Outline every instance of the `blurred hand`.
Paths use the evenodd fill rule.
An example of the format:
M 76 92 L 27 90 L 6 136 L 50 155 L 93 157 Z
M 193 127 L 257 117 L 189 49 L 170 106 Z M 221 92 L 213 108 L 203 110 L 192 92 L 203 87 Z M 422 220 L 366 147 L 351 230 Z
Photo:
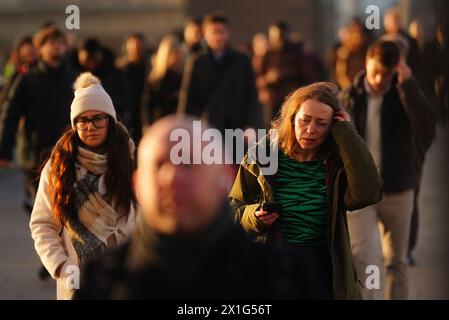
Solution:
M 351 119 L 349 113 L 345 111 L 342 110 L 337 112 L 334 115 L 334 121 L 336 122 L 351 121 Z
M 412 74 L 412 72 L 410 68 L 407 64 L 404 58 L 405 57 L 401 57 L 397 66 L 396 65 L 396 69 L 398 76 L 398 82 L 401 84 L 410 78 Z
M 269 212 L 262 210 L 264 209 L 260 209 L 254 213 L 258 220 L 259 220 L 263 223 L 269 226 L 273 224 L 279 217 L 280 216 L 276 213 L 267 213 Z

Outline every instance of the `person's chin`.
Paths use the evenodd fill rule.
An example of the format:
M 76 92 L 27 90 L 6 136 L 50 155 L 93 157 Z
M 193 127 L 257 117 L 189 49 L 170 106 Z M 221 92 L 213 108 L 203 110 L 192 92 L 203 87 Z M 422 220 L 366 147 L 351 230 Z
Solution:
M 185 217 L 185 219 L 181 219 L 177 221 L 177 230 L 179 234 L 191 234 L 197 232 L 206 228 L 207 224 L 203 223 L 199 221 L 193 217 Z
M 101 145 L 102 144 L 97 141 L 87 141 L 86 145 L 90 148 L 94 149 L 100 147 Z
M 386 88 L 385 86 L 375 86 L 377 87 L 372 87 L 372 92 L 375 94 L 379 94 L 383 92 Z
M 51 57 L 51 61 L 56 63 L 61 61 L 62 60 L 62 56 L 60 55 L 55 55 Z
M 316 141 L 303 141 L 301 144 L 302 149 L 307 150 L 311 150 L 315 149 L 317 145 Z
M 100 135 L 90 135 L 92 136 L 88 136 L 87 139 L 86 139 L 88 143 L 95 144 L 101 144 L 101 140 L 102 140 Z

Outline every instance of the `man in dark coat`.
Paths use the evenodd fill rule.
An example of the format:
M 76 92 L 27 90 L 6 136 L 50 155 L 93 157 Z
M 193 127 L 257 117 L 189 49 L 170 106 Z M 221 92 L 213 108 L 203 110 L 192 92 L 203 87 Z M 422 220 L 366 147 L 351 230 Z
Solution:
M 130 100 L 129 107 L 130 114 L 129 125 L 129 129 L 136 144 L 140 141 L 141 133 L 142 129 L 141 125 L 140 108 L 144 91 L 144 85 L 148 76 L 149 66 L 149 59 L 147 59 L 145 47 L 145 39 L 143 35 L 139 33 L 134 33 L 126 38 L 125 45 L 126 54 L 116 61 L 116 67 L 121 70 L 128 84 L 130 94 L 128 98 Z
M 43 29 L 36 34 L 34 41 L 39 53 L 40 59 L 37 68 L 24 75 L 17 87 L 9 103 L 4 106 L 0 119 L 0 164 L 7 165 L 12 159 L 13 148 L 16 144 L 16 133 L 19 129 L 18 142 L 18 160 L 26 176 L 27 188 L 27 194 L 34 195 L 37 188 L 37 174 L 38 168 L 42 161 L 47 158 L 51 149 L 69 123 L 70 104 L 73 97 L 72 85 L 75 77 L 74 73 L 62 62 L 66 48 L 65 39 L 63 33 L 53 27 Z M 29 203 L 30 209 L 33 203 Z
M 264 57 L 262 63 L 262 68 L 261 72 L 263 76 L 263 82 L 265 87 L 269 93 L 269 101 L 266 107 L 269 108 L 270 121 L 276 117 L 284 100 L 287 95 L 296 89 L 311 82 L 307 79 L 305 61 L 305 57 L 302 43 L 294 43 L 288 39 L 288 25 L 284 22 L 280 21 L 275 23 L 270 24 L 268 31 L 268 36 L 269 44 L 267 52 Z
M 230 30 L 227 18 L 219 14 L 212 14 L 205 17 L 203 23 L 204 36 L 208 48 L 197 55 L 190 57 L 185 66 L 178 107 L 178 112 L 201 117 L 220 130 L 240 128 L 244 129 L 249 127 L 262 128 L 262 111 L 257 98 L 254 76 L 249 58 L 229 47 Z
M 203 162 L 193 165 L 186 163 L 174 164 L 171 151 L 178 143 L 186 143 L 184 151 L 192 152 L 195 148 L 190 144 L 194 129 L 193 118 L 182 118 L 170 116 L 158 121 L 145 132 L 138 149 L 138 167 L 135 175 L 136 191 L 142 210 L 130 243 L 88 264 L 81 274 L 80 288 L 75 294 L 76 299 L 274 299 L 323 298 L 310 281 L 312 271 L 305 260 L 298 256 L 293 258 L 274 248 L 267 248 L 254 242 L 246 236 L 241 228 L 233 223 L 232 215 L 226 200 L 227 190 L 232 178 L 229 166 L 217 164 L 208 165 Z M 170 139 L 171 133 L 180 130 L 189 134 L 187 141 L 175 142 Z M 219 141 L 214 141 L 214 147 L 221 148 Z M 208 129 L 203 126 L 202 134 Z M 201 149 L 206 144 L 201 142 Z
M 425 154 L 435 134 L 435 118 L 427 100 L 417 83 L 412 76 L 412 72 L 406 63 L 395 42 L 381 40 L 372 44 L 368 49 L 364 71 L 355 79 L 353 86 L 342 93 L 342 104 L 351 114 L 357 130 L 364 140 L 374 159 L 383 180 L 383 200 L 379 203 L 348 215 L 348 219 L 352 248 L 359 276 L 364 280 L 367 275 L 367 267 L 381 263 L 376 255 L 380 251 L 377 233 L 377 221 L 381 226 L 381 234 L 386 272 L 385 281 L 386 285 L 385 294 L 387 299 L 407 299 L 408 284 L 406 259 L 413 203 L 413 193 L 419 183 L 420 173 Z M 364 298 L 373 298 L 373 290 L 365 287 Z
M 8 166 L 13 156 L 13 150 L 16 144 L 16 132 L 19 131 L 17 145 L 18 160 L 24 174 L 25 199 L 24 204 L 27 213 L 31 213 L 39 181 L 39 167 L 44 160 L 48 158 L 51 150 L 69 123 L 70 105 L 73 97 L 72 84 L 76 76 L 63 61 L 66 49 L 66 42 L 64 34 L 54 27 L 50 26 L 42 29 L 36 34 L 33 40 L 40 58 L 37 67 L 30 71 L 21 78 L 10 100 L 2 107 L 0 117 L 0 167 Z M 40 279 L 48 278 L 48 273 L 43 266 L 39 272 Z

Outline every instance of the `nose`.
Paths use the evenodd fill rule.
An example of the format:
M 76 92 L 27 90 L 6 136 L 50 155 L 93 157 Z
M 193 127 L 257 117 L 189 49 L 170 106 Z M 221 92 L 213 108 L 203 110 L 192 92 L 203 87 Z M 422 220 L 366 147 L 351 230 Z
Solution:
M 89 121 L 88 125 L 87 126 L 87 130 L 90 131 L 95 131 L 96 129 L 96 128 L 93 123 L 93 121 Z
M 310 122 L 306 129 L 307 133 L 312 134 L 314 134 L 316 129 L 314 122 L 312 122 L 314 121 Z

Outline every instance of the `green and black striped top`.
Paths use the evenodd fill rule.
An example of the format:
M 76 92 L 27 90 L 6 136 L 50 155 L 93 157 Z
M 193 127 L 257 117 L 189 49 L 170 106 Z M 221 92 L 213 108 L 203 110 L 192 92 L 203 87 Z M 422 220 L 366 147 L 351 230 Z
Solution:
M 312 245 L 321 243 L 326 240 L 327 214 L 327 200 L 325 178 L 325 169 L 323 161 L 315 161 L 299 162 L 287 156 L 281 151 L 279 151 L 279 166 L 274 191 L 275 200 L 282 204 L 281 227 L 284 240 L 290 243 Z

